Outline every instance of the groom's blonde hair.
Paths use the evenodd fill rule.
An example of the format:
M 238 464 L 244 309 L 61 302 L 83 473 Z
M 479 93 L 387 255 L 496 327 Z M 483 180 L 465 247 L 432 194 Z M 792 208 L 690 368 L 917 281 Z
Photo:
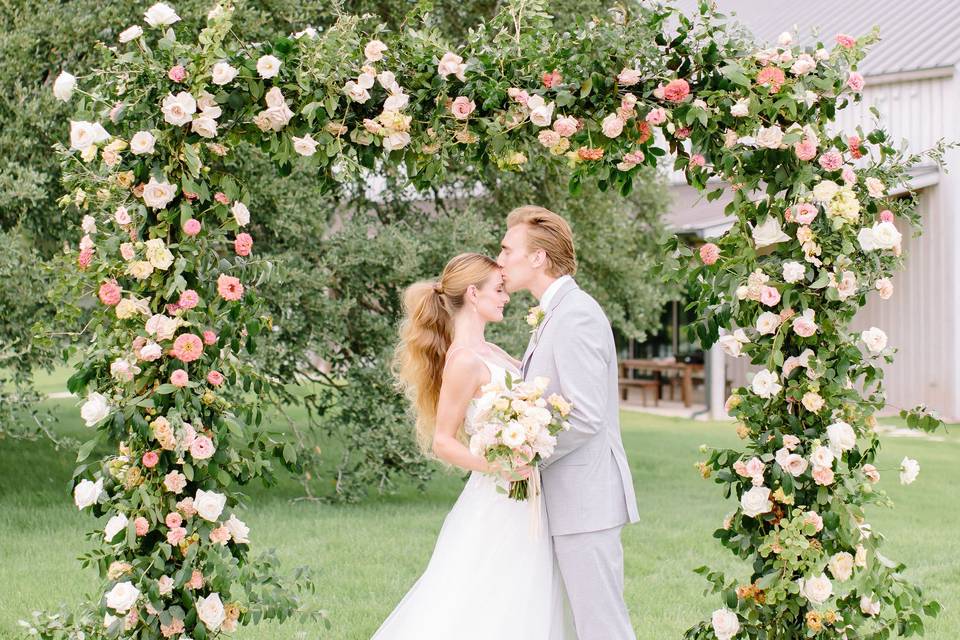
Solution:
M 534 205 L 526 205 L 514 209 L 507 216 L 508 229 L 523 223 L 527 228 L 527 247 L 529 251 L 543 250 L 547 258 L 547 273 L 554 278 L 564 275 L 576 275 L 577 263 L 572 231 L 568 222 L 561 216 L 543 207 Z

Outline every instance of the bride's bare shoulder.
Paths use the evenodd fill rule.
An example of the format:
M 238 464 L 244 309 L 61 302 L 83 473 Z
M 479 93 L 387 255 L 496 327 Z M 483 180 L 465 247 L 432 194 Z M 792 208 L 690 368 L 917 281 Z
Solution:
M 512 362 L 517 362 L 518 360 L 499 346 L 494 343 L 490 342 L 486 342 L 486 345 L 494 351 L 494 352 L 499 354 L 510 360 Z

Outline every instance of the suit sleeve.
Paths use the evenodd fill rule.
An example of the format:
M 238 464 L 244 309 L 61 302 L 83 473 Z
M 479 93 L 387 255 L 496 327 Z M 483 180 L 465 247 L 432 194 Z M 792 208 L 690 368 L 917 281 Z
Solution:
M 606 343 L 609 330 L 605 317 L 598 317 L 587 310 L 578 310 L 566 317 L 554 320 L 564 326 L 562 339 L 557 340 L 552 354 L 558 376 L 556 387 L 561 395 L 574 406 L 567 419 L 571 425 L 570 429 L 558 434 L 557 446 L 552 456 L 542 463 L 541 468 L 546 468 L 557 460 L 574 451 L 604 429 L 608 400 L 607 377 L 610 354 Z

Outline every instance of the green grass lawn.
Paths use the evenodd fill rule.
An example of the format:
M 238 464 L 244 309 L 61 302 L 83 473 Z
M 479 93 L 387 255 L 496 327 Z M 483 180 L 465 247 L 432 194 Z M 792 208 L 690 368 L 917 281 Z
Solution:
M 425 494 L 406 487 L 393 496 L 375 498 L 359 505 L 335 506 L 291 501 L 300 494 L 295 480 L 286 477 L 276 489 L 249 488 L 251 507 L 243 517 L 250 524 L 255 549 L 276 548 L 286 568 L 307 564 L 315 570 L 318 586 L 314 604 L 329 612 L 332 630 L 291 623 L 243 629 L 235 636 L 247 639 L 329 638 L 343 640 L 368 639 L 424 568 L 443 520 L 463 484 L 460 476 L 442 473 Z M 623 429 L 640 505 L 641 522 L 625 529 L 627 601 L 640 640 L 675 638 L 718 606 L 716 598 L 702 595 L 705 582 L 691 570 L 705 563 L 744 576 L 746 568 L 710 537 L 732 505 L 724 504 L 717 485 L 701 479 L 694 468 L 699 444 L 728 445 L 736 441 L 731 425 L 654 417 L 624 412 Z M 94 573 L 80 568 L 75 558 L 88 547 L 83 534 L 97 523 L 72 505 L 69 482 L 74 460 L 70 452 L 57 452 L 47 443 L 6 441 L 0 447 L 0 638 L 17 637 L 16 621 L 33 610 L 78 602 L 97 585 Z M 960 438 L 951 430 L 939 440 L 886 438 L 879 465 L 884 476 L 882 485 L 897 503 L 896 510 L 873 513 L 874 530 L 887 535 L 886 555 L 909 565 L 908 576 L 924 585 L 946 608 L 939 618 L 929 622 L 927 638 L 953 640 L 960 623 L 960 513 L 956 491 L 960 453 Z M 64 418 L 58 429 L 84 438 L 76 400 L 49 400 L 50 406 Z M 908 487 L 899 486 L 894 469 L 904 455 L 919 459 L 922 469 L 918 482 Z M 53 391 L 58 387 L 56 376 L 44 381 Z

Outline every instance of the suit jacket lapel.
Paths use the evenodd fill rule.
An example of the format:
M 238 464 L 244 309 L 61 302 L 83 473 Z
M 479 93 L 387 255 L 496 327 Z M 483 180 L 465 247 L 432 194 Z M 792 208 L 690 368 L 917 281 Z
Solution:
M 546 325 L 552 317 L 553 312 L 562 300 L 569 292 L 579 288 L 575 281 L 571 280 L 563 284 L 553 297 L 543 319 L 537 328 L 530 340 L 522 363 L 522 374 L 526 376 L 529 363 L 535 351 Z

